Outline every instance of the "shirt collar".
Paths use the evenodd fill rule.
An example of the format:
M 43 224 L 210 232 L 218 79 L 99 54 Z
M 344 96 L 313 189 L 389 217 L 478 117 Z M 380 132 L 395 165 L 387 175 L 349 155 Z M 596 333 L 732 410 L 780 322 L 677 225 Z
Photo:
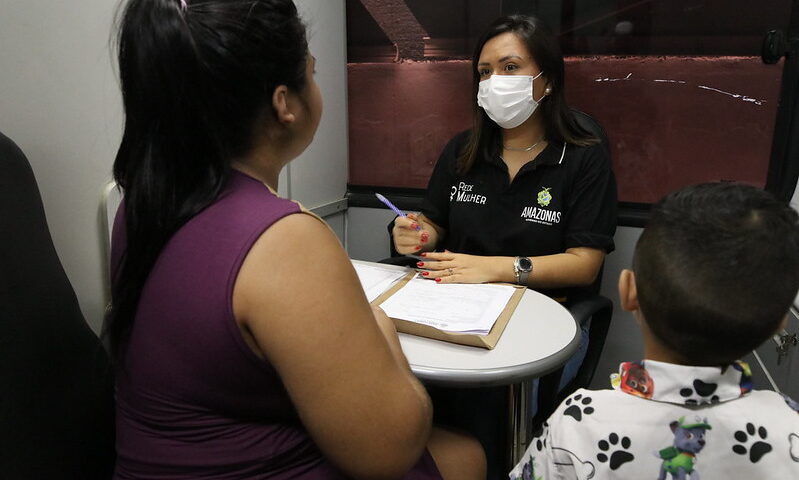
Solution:
M 736 399 L 750 392 L 752 388 L 750 367 L 745 362 L 739 361 L 723 367 L 695 366 L 680 365 L 650 360 L 644 360 L 637 362 L 625 362 L 620 365 L 618 374 L 611 375 L 611 385 L 615 389 L 628 394 L 660 402 L 692 406 L 718 403 Z
M 561 164 L 565 156 L 565 144 L 557 142 L 550 142 L 541 153 L 537 156 L 533 162 L 529 162 L 523 166 L 520 172 L 528 170 L 535 170 L 537 167 L 547 165 L 557 165 Z M 506 168 L 500 154 L 502 154 L 498 146 L 489 158 L 489 163 Z

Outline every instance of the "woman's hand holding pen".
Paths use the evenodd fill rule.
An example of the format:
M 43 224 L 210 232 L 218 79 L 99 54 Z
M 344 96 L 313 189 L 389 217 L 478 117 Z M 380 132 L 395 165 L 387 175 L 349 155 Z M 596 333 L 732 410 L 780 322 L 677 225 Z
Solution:
M 435 229 L 426 224 L 418 214 L 410 213 L 403 217 L 401 216 L 396 218 L 392 232 L 396 251 L 401 254 L 413 254 L 425 251 L 432 250 L 435 246 Z
M 426 278 L 432 279 L 440 283 L 483 283 L 501 280 L 496 272 L 500 257 L 491 257 L 452 253 L 446 250 L 442 252 L 431 252 L 420 254 L 425 259 L 416 264 L 419 268 L 426 269 L 421 274 Z M 512 262 L 510 266 L 512 272 Z

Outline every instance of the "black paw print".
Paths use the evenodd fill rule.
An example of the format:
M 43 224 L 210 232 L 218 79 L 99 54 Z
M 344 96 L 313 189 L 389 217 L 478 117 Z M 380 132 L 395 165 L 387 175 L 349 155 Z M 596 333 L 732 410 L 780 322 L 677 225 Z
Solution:
M 549 423 L 545 422 L 536 428 L 533 432 L 533 440 L 531 440 L 531 444 L 534 445 L 537 451 L 540 452 L 546 447 L 546 439 L 548 428 L 548 424 Z
M 592 397 L 583 397 L 582 394 L 578 394 L 570 398 L 565 401 L 566 408 L 562 414 L 573 417 L 578 422 L 582 420 L 583 415 L 591 415 L 594 411 L 594 407 L 589 406 L 592 402 Z
M 686 398 L 685 405 L 699 405 L 719 403 L 720 399 L 718 395 L 713 395 L 718 386 L 716 383 L 706 383 L 699 379 L 695 379 L 693 382 L 693 389 L 687 387 L 680 390 L 680 395 Z M 702 398 L 687 398 L 693 396 L 696 394 Z
M 596 455 L 599 461 L 604 463 L 609 461 L 609 466 L 611 470 L 616 470 L 624 464 L 634 460 L 634 455 L 625 450 L 630 449 L 631 442 L 629 438 L 625 436 L 620 439 L 617 433 L 611 433 L 607 440 L 600 440 L 597 445 L 601 451 Z M 623 449 L 615 450 L 618 444 Z M 614 452 L 608 452 L 613 448 Z
M 734 437 L 741 444 L 737 444 L 732 447 L 733 452 L 743 456 L 749 453 L 749 458 L 752 463 L 757 463 L 763 456 L 772 451 L 772 447 L 769 443 L 765 442 L 768 434 L 766 429 L 761 426 L 756 428 L 752 423 L 746 423 L 745 431 L 741 430 L 735 432 Z M 749 442 L 750 438 L 756 435 L 759 439 L 755 438 L 756 442 L 748 448 L 744 444 Z

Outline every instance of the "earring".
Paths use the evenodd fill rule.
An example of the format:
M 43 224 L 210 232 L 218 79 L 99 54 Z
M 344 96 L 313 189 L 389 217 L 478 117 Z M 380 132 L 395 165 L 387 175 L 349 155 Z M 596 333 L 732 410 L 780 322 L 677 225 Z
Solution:
M 552 91 L 552 88 L 549 86 L 548 85 L 545 89 L 545 94 L 549 95 Z

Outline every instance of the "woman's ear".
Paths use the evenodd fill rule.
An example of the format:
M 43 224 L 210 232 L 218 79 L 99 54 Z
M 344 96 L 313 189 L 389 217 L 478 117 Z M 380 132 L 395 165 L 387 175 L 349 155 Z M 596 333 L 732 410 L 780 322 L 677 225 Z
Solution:
M 640 309 L 637 296 L 637 289 L 635 281 L 635 275 L 633 271 L 627 269 L 623 269 L 620 275 L 618 289 L 619 287 L 620 302 L 622 307 L 625 311 L 634 312 Z
M 272 97 L 272 105 L 277 121 L 286 126 L 294 122 L 296 117 L 290 110 L 288 97 L 289 93 L 288 87 L 284 85 L 280 85 L 274 89 Z

